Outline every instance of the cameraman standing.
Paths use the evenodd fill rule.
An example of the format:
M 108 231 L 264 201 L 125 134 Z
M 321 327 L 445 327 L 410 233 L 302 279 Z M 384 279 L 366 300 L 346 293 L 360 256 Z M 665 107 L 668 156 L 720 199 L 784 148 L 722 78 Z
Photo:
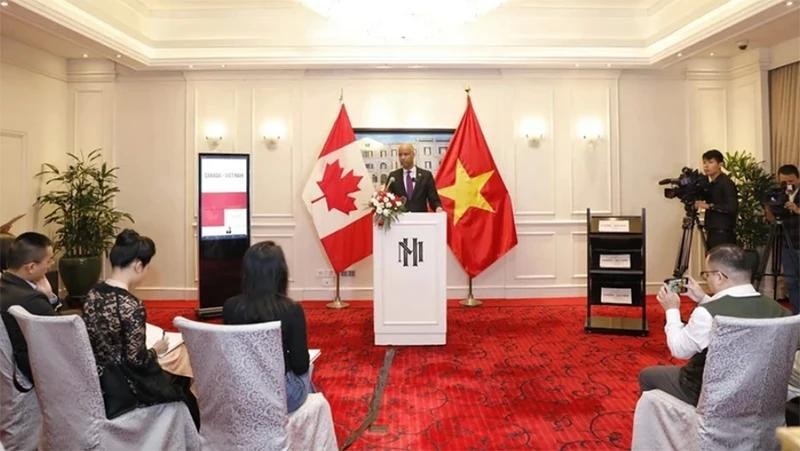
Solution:
M 800 313 L 800 194 L 800 173 L 795 165 L 788 164 L 780 167 L 777 173 L 778 181 L 785 190 L 788 199 L 784 205 L 786 212 L 781 216 L 784 232 L 782 238 L 781 261 L 789 299 L 794 314 Z M 765 216 L 770 223 L 774 223 L 776 219 L 775 215 L 770 208 L 765 208 Z
M 710 250 L 721 244 L 736 244 L 735 228 L 738 209 L 738 196 L 735 184 L 721 169 L 725 159 L 719 150 L 713 149 L 705 152 L 702 156 L 704 173 L 709 177 L 709 183 L 706 200 L 697 200 L 694 205 L 698 209 L 705 209 L 706 250 Z

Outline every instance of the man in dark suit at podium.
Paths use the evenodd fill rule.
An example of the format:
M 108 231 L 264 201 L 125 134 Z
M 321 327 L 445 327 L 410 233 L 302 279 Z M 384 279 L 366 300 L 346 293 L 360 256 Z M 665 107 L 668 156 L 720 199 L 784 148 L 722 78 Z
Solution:
M 415 149 L 411 143 L 404 143 L 399 146 L 398 153 L 401 168 L 391 172 L 388 179 L 386 190 L 405 199 L 405 206 L 408 212 L 425 212 L 432 210 L 437 212 L 443 211 L 432 173 L 419 167 L 415 166 Z

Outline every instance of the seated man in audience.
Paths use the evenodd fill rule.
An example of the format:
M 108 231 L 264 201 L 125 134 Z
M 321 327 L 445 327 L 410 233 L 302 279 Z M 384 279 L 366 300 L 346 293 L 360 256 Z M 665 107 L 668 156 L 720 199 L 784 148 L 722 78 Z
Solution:
M 707 350 L 709 343 L 713 317 L 717 315 L 751 318 L 771 318 L 789 315 L 788 311 L 775 301 L 760 295 L 750 283 L 751 270 L 743 250 L 736 245 L 724 244 L 711 249 L 706 258 L 706 270 L 701 272 L 714 295 L 709 297 L 692 278 L 688 285 L 688 296 L 699 304 L 692 312 L 687 324 L 683 324 L 680 317 L 680 297 L 663 285 L 657 297 L 666 314 L 665 330 L 669 349 L 673 357 L 690 360 L 684 367 L 675 366 L 652 366 L 640 371 L 639 382 L 642 391 L 659 389 L 670 394 L 683 401 L 696 406 L 699 399 Z
M 8 252 L 7 259 L 8 269 L 4 271 L 0 277 L 0 314 L 8 332 L 17 366 L 22 373 L 31 381 L 31 373 L 26 342 L 16 321 L 7 311 L 11 306 L 18 305 L 35 315 L 55 315 L 59 301 L 45 275 L 54 261 L 53 247 L 50 239 L 40 233 L 28 232 L 22 234 L 13 241 Z

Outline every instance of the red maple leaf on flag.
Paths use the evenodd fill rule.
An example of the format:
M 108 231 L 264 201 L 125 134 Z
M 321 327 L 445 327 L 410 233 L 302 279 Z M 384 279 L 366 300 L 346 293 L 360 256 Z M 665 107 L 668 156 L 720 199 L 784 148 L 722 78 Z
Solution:
M 318 186 L 322 190 L 323 195 L 313 200 L 312 203 L 325 198 L 329 211 L 335 209 L 347 214 L 356 209 L 355 203 L 355 199 L 348 194 L 359 191 L 358 185 L 363 176 L 355 176 L 352 169 L 343 176 L 343 169 L 340 165 L 338 159 L 332 163 L 326 164 L 322 180 L 317 182 Z

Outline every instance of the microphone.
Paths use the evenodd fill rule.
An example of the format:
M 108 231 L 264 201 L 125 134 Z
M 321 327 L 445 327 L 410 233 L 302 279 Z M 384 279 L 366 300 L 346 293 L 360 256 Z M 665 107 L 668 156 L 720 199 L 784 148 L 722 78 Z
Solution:
M 660 180 L 658 183 L 658 185 L 676 184 L 678 184 L 680 183 L 680 179 L 674 178 L 667 178 Z
M 391 176 L 384 185 L 382 191 L 386 191 L 387 187 L 396 180 L 394 176 Z

